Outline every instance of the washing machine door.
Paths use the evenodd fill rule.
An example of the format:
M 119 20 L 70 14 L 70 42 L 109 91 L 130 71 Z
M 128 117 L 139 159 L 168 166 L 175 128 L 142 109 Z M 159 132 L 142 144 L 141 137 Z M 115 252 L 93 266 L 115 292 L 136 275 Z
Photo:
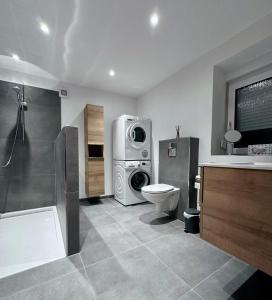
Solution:
M 141 188 L 145 186 L 150 184 L 151 181 L 150 176 L 148 173 L 143 170 L 137 170 L 132 173 L 131 174 L 129 178 L 129 185 L 132 190 L 137 192 L 141 192 Z
M 139 149 L 140 148 L 145 144 L 146 140 L 146 131 L 143 125 L 139 123 L 135 123 L 128 128 L 127 134 L 128 140 L 133 148 Z

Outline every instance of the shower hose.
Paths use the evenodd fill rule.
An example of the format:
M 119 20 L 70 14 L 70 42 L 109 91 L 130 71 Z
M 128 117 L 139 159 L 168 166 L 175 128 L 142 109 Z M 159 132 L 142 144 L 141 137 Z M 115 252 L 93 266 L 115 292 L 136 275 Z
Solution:
M 16 129 L 13 142 L 11 150 L 10 155 L 7 161 L 4 165 L 1 165 L 2 168 L 5 168 L 10 165 L 14 152 L 16 141 L 18 133 L 19 126 L 21 114 L 21 109 L 23 109 L 22 104 L 19 104 L 18 109 L 17 116 Z

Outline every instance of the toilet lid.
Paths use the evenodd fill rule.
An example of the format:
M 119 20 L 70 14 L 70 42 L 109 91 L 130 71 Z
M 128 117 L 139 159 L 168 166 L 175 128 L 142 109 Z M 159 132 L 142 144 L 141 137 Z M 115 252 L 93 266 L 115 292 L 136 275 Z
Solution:
M 152 185 L 148 185 L 143 187 L 142 190 L 144 192 L 153 194 L 160 193 L 165 193 L 173 190 L 174 188 L 173 186 L 165 184 L 154 184 Z

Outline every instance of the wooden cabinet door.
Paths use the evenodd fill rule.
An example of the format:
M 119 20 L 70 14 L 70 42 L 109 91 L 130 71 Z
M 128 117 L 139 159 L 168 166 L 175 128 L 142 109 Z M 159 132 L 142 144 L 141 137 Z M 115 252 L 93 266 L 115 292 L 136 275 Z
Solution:
M 89 161 L 88 162 L 88 182 L 89 196 L 92 197 L 103 195 L 104 195 L 104 161 L 102 160 L 91 160 Z
M 244 260 L 250 264 L 272 275 L 272 172 L 261 170 L 204 167 L 202 173 L 202 193 L 201 216 L 201 237 L 206 240 L 224 250 Z
M 87 113 L 88 123 L 87 127 L 88 137 L 88 144 L 104 144 L 104 112 L 103 107 L 91 105 L 87 105 Z

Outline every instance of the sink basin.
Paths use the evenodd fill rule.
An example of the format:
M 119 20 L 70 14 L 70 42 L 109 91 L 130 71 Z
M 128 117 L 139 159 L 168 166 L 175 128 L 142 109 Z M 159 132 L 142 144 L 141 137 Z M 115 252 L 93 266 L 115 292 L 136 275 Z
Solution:
M 209 162 L 209 164 L 222 165 L 242 165 L 255 166 L 253 165 L 260 166 L 265 166 L 269 167 L 272 166 L 272 163 L 268 162 Z
M 272 166 L 272 163 L 268 162 L 254 162 L 253 164 L 258 166 L 259 165 Z
M 253 165 L 256 163 L 250 162 L 210 162 L 210 164 L 223 165 Z M 261 162 L 260 164 L 262 164 Z

